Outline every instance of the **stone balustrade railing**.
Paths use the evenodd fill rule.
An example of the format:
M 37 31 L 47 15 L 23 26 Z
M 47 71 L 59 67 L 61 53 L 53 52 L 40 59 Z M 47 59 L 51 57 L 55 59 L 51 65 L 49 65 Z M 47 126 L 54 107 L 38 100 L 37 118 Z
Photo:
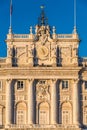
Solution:
M 73 34 L 58 34 L 57 37 L 59 39 L 65 38 L 66 39 L 72 39 L 73 38 Z
M 13 34 L 13 38 L 18 38 L 19 39 L 24 38 L 22 39 L 26 38 L 29 38 L 29 34 Z
M 74 34 L 57 34 L 56 37 L 58 39 L 65 39 L 63 38 L 67 39 L 71 39 L 74 38 L 73 35 Z M 22 39 L 26 38 L 25 39 L 29 38 L 29 34 L 13 34 L 13 38 L 18 39 L 24 38 Z M 36 35 L 34 34 L 33 34 L 34 36 Z
M 8 126 L 10 127 L 8 128 L 65 128 L 63 127 L 68 128 L 72 128 L 70 127 L 75 128 L 77 126 L 73 125 L 66 125 L 66 126 L 61 124 L 51 125 L 47 125 L 33 124 L 29 125 L 25 124 L 26 125 L 22 124 L 21 125 L 19 124 L 12 124 Z
M 79 65 L 85 67 L 87 67 L 87 58 L 85 57 L 83 58 L 79 58 L 79 59 L 78 62 L 79 60 Z

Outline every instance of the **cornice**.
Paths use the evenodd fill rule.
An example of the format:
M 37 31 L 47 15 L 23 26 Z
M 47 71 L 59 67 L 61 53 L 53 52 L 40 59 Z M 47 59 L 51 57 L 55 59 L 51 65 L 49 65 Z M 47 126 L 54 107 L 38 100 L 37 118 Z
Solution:
M 69 79 L 78 78 L 78 73 L 80 69 L 80 67 L 72 68 L 73 67 L 68 68 L 67 66 L 67 68 L 63 67 L 58 67 L 60 68 L 56 67 L 51 68 L 53 67 L 37 67 L 21 68 L 13 68 L 15 67 L 12 68 L 0 69 L 0 78 L 4 77 L 5 78 L 17 78 L 15 79 L 20 78 L 26 79 L 28 78 L 32 78 L 36 79 L 41 78 L 49 79 L 50 78 L 54 78 L 61 79 L 61 78 L 65 79 Z
M 21 39 L 20 38 L 19 39 L 6 39 L 5 42 L 36 42 L 34 39 L 23 39 L 21 38 Z M 54 42 L 56 41 L 56 42 L 80 42 L 80 40 L 79 39 L 64 39 L 64 38 L 63 39 L 53 39 Z M 37 42 L 38 42 L 38 41 Z
M 30 39 L 7 39 L 5 40 L 6 44 L 8 42 L 34 42 L 34 40 Z

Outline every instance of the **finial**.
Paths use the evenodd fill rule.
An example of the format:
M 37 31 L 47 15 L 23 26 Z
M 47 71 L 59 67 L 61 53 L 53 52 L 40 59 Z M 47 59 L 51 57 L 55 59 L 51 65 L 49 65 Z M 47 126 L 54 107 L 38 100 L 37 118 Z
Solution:
M 33 30 L 31 25 L 30 28 L 30 34 L 33 34 Z
M 54 25 L 52 30 L 53 32 L 53 34 L 56 34 L 56 29 Z
M 38 25 L 36 25 L 35 28 L 35 34 L 37 34 L 38 30 Z

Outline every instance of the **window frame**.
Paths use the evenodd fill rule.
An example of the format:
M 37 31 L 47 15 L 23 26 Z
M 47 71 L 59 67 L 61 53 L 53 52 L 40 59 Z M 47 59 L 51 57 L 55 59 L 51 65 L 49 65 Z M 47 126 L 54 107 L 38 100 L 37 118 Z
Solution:
M 69 81 L 67 80 L 62 80 L 62 90 L 68 90 L 69 88 Z
M 87 81 L 85 81 L 85 90 L 87 90 Z
M 18 109 L 20 110 L 17 110 L 16 121 L 16 123 L 20 125 L 20 124 L 24 123 L 22 124 L 26 124 L 26 111 L 22 109 Z M 22 117 L 23 117 L 23 118 L 22 119 Z
M 0 91 L 2 91 L 2 80 L 0 80 Z
M 24 90 L 24 87 L 25 85 L 23 80 L 19 80 L 17 81 L 17 91 L 23 91 Z M 18 82 L 20 83 L 18 84 Z M 19 86 L 18 85 L 19 85 Z
M 83 122 L 86 126 L 87 124 L 87 109 L 85 110 L 84 108 L 83 115 Z
M 4 125 L 3 124 L 3 117 L 2 108 L 0 106 L 0 126 Z
M 70 111 L 68 110 L 63 110 L 62 113 L 62 123 L 67 125 L 68 124 L 70 123 Z M 68 118 L 67 119 L 67 117 L 68 117 Z

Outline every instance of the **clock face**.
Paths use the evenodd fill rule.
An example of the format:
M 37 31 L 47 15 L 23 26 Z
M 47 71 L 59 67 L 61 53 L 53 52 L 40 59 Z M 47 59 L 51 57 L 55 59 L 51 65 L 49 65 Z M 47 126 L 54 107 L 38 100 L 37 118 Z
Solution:
M 44 46 L 42 46 L 38 48 L 37 53 L 39 58 L 44 60 L 45 59 L 47 58 L 48 54 L 48 48 Z

